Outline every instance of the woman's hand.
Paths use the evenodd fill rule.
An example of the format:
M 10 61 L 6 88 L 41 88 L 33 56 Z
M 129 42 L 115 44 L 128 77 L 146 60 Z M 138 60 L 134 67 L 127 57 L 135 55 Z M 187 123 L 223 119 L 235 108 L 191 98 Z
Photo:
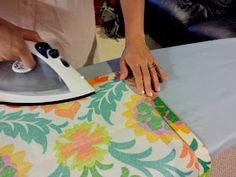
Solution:
M 166 72 L 162 68 L 159 64 L 146 45 L 145 41 L 139 40 L 135 41 L 130 42 L 132 43 L 127 44 L 121 58 L 120 64 L 121 74 L 121 79 L 126 79 L 130 73 L 128 72 L 131 70 L 135 80 L 138 91 L 142 94 L 146 94 L 148 96 L 153 96 L 155 93 L 160 91 L 160 83 L 163 81 L 168 80 L 168 76 Z
M 156 92 L 160 91 L 160 82 L 169 79 L 166 73 L 161 67 L 156 60 L 152 55 L 150 51 L 146 45 L 145 39 L 144 26 L 144 18 L 145 0 L 135 0 L 135 4 L 133 0 L 120 0 L 125 24 L 125 28 L 126 46 L 121 58 L 120 66 L 121 72 L 121 79 L 127 78 L 129 74 L 129 69 L 131 70 L 135 80 L 138 91 L 142 94 L 147 93 L 145 94 L 149 96 L 153 96 Z
M 8 61 L 21 59 L 24 65 L 28 68 L 34 68 L 35 64 L 36 64 L 28 47 L 24 40 L 28 40 L 36 42 L 41 42 L 42 40 L 38 34 L 37 32 L 21 28 L 14 25 L 0 18 L 0 61 Z

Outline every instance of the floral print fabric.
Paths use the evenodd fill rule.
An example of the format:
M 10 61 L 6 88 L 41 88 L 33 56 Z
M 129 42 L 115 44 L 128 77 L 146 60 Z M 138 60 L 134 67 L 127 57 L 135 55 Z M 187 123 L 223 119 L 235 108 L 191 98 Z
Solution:
M 155 98 L 149 98 L 135 94 L 127 85 L 125 82 L 118 79 L 119 74 L 112 74 L 104 76 L 98 77 L 89 81 L 96 89 L 96 94 L 84 99 L 74 101 L 60 104 L 28 107 L 0 105 L 0 177 L 23 177 L 27 176 L 58 177 L 72 177 L 76 176 L 83 177 L 108 177 L 112 176 L 123 177 L 158 177 L 164 176 L 171 177 L 178 176 L 183 177 L 208 176 L 211 163 L 209 155 L 207 150 L 201 142 L 191 131 L 168 107 L 159 97 Z

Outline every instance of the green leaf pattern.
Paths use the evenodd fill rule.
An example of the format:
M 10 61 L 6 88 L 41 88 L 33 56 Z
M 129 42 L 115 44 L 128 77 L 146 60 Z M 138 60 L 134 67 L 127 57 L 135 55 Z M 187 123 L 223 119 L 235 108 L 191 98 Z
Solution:
M 87 114 L 78 118 L 80 120 L 85 120 L 92 121 L 92 117 L 94 114 L 99 115 L 109 124 L 111 125 L 113 124 L 111 118 L 111 113 L 116 111 L 117 106 L 117 102 L 121 100 L 123 96 L 125 91 L 128 91 L 126 84 L 118 79 L 113 79 L 113 80 L 103 85 L 99 86 L 99 89 L 96 94 L 91 96 L 91 100 L 89 105 Z
M 135 144 L 135 140 L 133 140 L 128 142 L 122 143 L 118 143 L 112 142 L 112 144 L 109 149 L 110 154 L 116 159 L 117 159 L 126 164 L 133 167 L 142 172 L 145 176 L 149 177 L 153 177 L 153 175 L 150 171 L 149 169 L 153 169 L 161 173 L 165 176 L 173 177 L 172 172 L 176 173 L 178 176 L 183 177 L 190 176 L 192 172 L 193 171 L 184 172 L 175 167 L 168 164 L 168 162 L 170 162 L 176 158 L 176 152 L 174 149 L 165 157 L 164 158 L 153 161 L 143 160 L 152 155 L 152 149 L 151 147 L 148 149 L 142 152 L 138 153 L 126 153 L 120 150 L 131 149 Z
M 50 175 L 48 176 L 51 177 L 70 177 L 70 172 L 69 168 L 60 164 L 54 172 Z
M 33 142 L 34 142 L 42 146 L 43 150 L 43 153 L 45 153 L 48 145 L 47 138 L 51 130 L 55 130 L 57 133 L 61 133 L 63 128 L 67 126 L 69 122 L 66 122 L 61 125 L 56 125 L 52 123 L 52 120 L 48 120 L 44 118 L 40 118 L 38 113 L 32 114 L 34 113 L 25 113 L 25 114 L 21 111 L 10 113 L 6 113 L 5 111 L 1 111 L 0 114 L 0 133 L 4 133 L 6 135 L 10 137 L 15 138 L 18 136 L 20 136 L 22 140 L 29 144 Z

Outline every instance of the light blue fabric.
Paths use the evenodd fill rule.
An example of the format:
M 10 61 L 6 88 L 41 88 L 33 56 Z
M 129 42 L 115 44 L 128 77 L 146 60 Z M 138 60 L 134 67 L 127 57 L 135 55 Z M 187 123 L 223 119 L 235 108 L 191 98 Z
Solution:
M 158 57 L 160 63 L 167 71 L 170 77 L 170 80 L 162 85 L 161 88 L 160 96 L 165 102 L 187 125 L 203 142 L 207 147 L 211 154 L 223 150 L 236 143 L 236 38 L 228 39 L 205 42 L 168 48 L 161 49 L 153 51 L 153 54 Z M 117 59 L 112 61 L 83 68 L 79 70 L 87 78 L 91 78 L 100 75 L 119 70 L 119 61 Z

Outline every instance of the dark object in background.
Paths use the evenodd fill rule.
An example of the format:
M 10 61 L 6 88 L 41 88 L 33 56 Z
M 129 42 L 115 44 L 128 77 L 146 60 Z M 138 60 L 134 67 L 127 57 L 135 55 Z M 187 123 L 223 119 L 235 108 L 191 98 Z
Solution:
M 146 32 L 156 41 L 161 45 L 165 47 L 177 45 L 197 42 L 225 38 L 236 37 L 236 0 L 146 0 L 145 24 Z
M 102 26 L 101 13 L 101 9 L 105 0 L 94 0 L 95 14 L 96 22 L 96 26 Z
M 102 21 L 102 25 L 104 29 L 107 36 L 111 38 L 121 38 L 125 36 L 124 27 L 124 22 L 121 8 L 119 0 L 106 0 L 103 5 L 103 6 L 101 10 L 102 14 L 101 17 Z

